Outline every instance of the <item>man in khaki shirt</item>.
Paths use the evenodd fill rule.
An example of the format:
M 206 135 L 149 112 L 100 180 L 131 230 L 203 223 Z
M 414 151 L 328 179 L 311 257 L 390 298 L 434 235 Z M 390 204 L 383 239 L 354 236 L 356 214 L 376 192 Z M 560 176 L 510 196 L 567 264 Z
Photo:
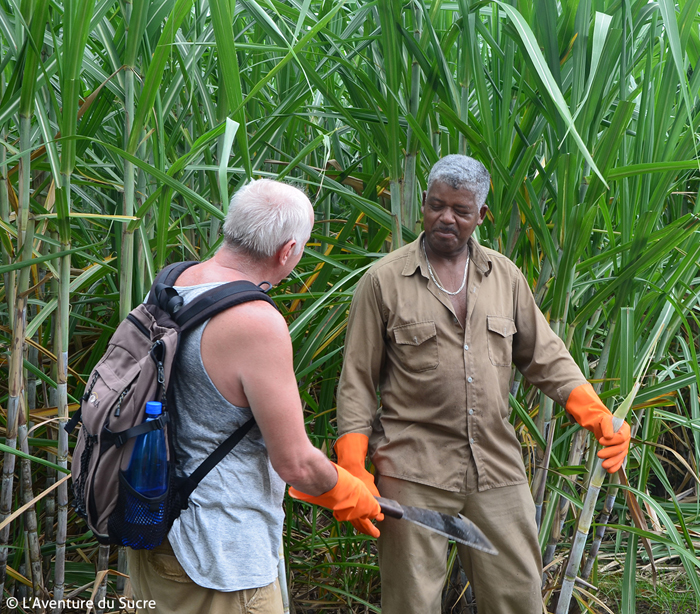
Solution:
M 373 477 L 364 467 L 367 450 L 378 472 L 378 492 L 403 504 L 430 508 L 455 515 L 462 513 L 477 524 L 500 552 L 496 557 L 460 546 L 460 559 L 475 590 L 479 614 L 541 613 L 541 559 L 535 522 L 535 512 L 523 465 L 521 447 L 509 419 L 509 387 L 512 362 L 528 380 L 565 408 L 600 440 L 605 469 L 616 472 L 625 458 L 629 441 L 629 425 L 614 433 L 611 416 L 537 306 L 524 276 L 506 256 L 480 246 L 471 234 L 485 219 L 490 176 L 481 163 L 465 156 L 451 155 L 440 160 L 432 169 L 423 198 L 424 231 L 417 240 L 377 261 L 360 281 L 350 309 L 343 370 L 338 391 L 338 463 L 375 489 Z M 447 539 L 406 522 L 386 519 L 380 525 L 379 549 L 383 614 L 438 614 L 445 574 Z M 369 521 L 354 521 L 356 529 L 370 534 L 373 528 Z M 377 390 L 382 398 L 378 412 Z

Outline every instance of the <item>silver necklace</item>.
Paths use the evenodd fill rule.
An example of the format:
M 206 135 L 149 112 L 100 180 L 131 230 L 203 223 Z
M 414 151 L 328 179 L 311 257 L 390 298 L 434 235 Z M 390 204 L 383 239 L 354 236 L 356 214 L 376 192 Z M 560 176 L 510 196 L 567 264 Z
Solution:
M 425 238 L 422 243 L 423 252 L 425 257 L 430 277 L 433 282 L 438 288 L 440 290 L 446 294 L 452 296 L 459 294 L 464 289 L 466 282 L 470 256 L 468 251 L 462 283 L 457 291 L 451 292 L 444 288 L 438 281 L 434 273 L 428 258 L 426 249 L 425 248 Z

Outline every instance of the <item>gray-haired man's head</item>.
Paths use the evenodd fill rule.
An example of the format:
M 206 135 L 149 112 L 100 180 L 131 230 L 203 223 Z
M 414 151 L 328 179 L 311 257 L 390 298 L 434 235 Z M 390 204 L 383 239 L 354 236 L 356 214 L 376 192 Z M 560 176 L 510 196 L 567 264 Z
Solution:
M 473 193 L 477 206 L 481 207 L 485 202 L 490 188 L 490 175 L 482 163 L 468 156 L 456 154 L 451 154 L 440 159 L 432 168 L 428 177 L 427 191 L 429 192 L 432 185 L 436 181 L 444 183 L 456 190 L 466 189 Z
M 296 240 L 293 254 L 297 254 L 302 250 L 310 235 L 313 224 L 313 208 L 307 196 L 300 190 L 288 184 L 268 179 L 252 180 L 233 195 L 223 229 L 225 244 L 229 248 L 243 252 L 253 258 L 260 260 L 274 256 L 281 247 L 291 240 Z

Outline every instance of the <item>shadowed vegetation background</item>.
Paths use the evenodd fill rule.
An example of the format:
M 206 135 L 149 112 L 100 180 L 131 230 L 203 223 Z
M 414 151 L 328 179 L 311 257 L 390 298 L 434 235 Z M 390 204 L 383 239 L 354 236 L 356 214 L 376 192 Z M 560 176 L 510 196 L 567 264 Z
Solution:
M 335 395 L 349 303 L 360 275 L 381 255 L 414 238 L 420 229 L 420 197 L 430 165 L 447 153 L 465 153 L 482 160 L 492 175 L 488 220 L 479 230 L 480 242 L 509 256 L 522 268 L 551 324 L 611 410 L 641 382 L 628 416 L 634 437 L 624 482 L 604 483 L 595 521 L 573 597 L 596 611 L 636 612 L 637 578 L 644 578 L 645 596 L 657 575 L 670 573 L 688 595 L 688 611 L 697 611 L 700 590 L 698 463 L 700 459 L 699 280 L 698 127 L 700 76 L 699 0 L 587 0 L 483 1 L 159 0 L 155 2 L 100 0 L 0 0 L 0 214 L 3 286 L 0 290 L 0 398 L 4 461 L 0 493 L 0 581 L 4 594 L 65 597 L 78 591 L 120 591 L 123 581 L 95 570 L 124 568 L 119 552 L 99 547 L 69 506 L 69 482 L 63 480 L 73 443 L 60 428 L 75 409 L 86 379 L 118 323 L 144 295 L 156 271 L 170 261 L 207 258 L 220 246 L 220 228 L 231 194 L 251 176 L 292 180 L 306 189 L 317 211 L 314 232 L 295 275 L 273 291 L 295 341 L 297 373 L 310 437 L 330 454 L 335 436 Z M 543 601 L 553 611 L 594 461 L 595 441 L 568 421 L 565 413 L 514 373 L 511 406 L 537 508 L 546 572 Z M 317 509 L 288 500 L 285 554 L 295 610 L 379 612 L 379 581 L 373 544 Z M 608 596 L 611 577 L 619 583 L 614 599 Z M 448 609 L 460 595 L 459 587 L 449 595 Z M 456 565 L 450 577 L 463 583 Z

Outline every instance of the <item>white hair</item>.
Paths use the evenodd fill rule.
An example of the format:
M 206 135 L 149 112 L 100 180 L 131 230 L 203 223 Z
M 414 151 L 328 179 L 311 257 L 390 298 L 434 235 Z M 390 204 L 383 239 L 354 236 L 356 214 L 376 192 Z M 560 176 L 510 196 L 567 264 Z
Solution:
M 436 181 L 450 185 L 454 190 L 465 189 L 471 191 L 474 195 L 477 206 L 481 207 L 485 202 L 490 188 L 490 175 L 482 163 L 468 156 L 456 154 L 451 154 L 442 158 L 432 167 L 428 179 L 427 191 L 429 192 L 432 184 Z
M 310 235 L 313 224 L 313 208 L 307 196 L 300 190 L 288 184 L 268 179 L 252 180 L 233 194 L 223 228 L 225 243 L 228 247 L 241 250 L 257 259 L 264 259 L 274 256 L 281 247 L 290 240 L 296 240 L 294 255 L 302 250 Z

